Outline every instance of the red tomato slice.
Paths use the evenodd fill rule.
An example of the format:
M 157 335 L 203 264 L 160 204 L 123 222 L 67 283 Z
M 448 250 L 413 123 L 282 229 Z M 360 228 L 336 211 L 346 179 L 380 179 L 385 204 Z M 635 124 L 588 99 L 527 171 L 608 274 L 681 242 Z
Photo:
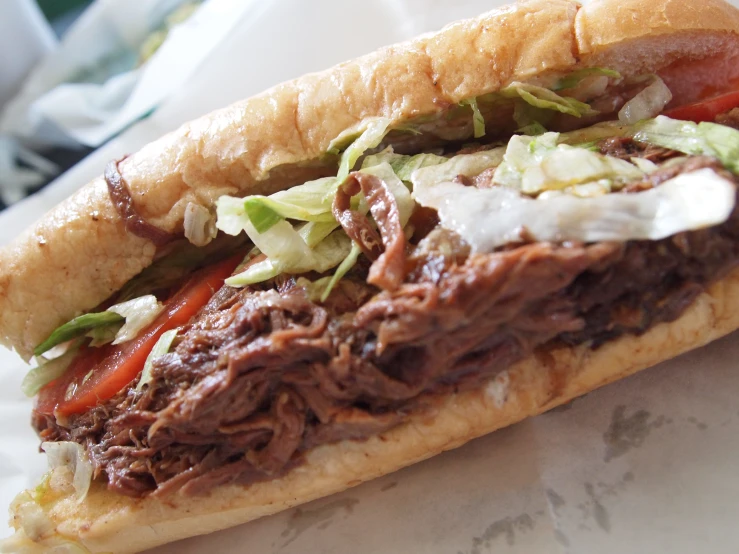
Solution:
M 163 311 L 152 324 L 135 339 L 116 346 L 109 345 L 99 348 L 86 348 L 82 350 L 62 377 L 49 384 L 40 391 L 36 407 L 37 412 L 49 415 L 55 414 L 66 415 L 82 412 L 102 401 L 108 400 L 129 384 L 141 371 L 151 350 L 164 332 L 186 324 L 211 298 L 242 260 L 244 256 L 235 256 L 197 273 L 168 301 Z
M 675 108 L 664 113 L 668 117 L 675 119 L 697 122 L 715 122 L 716 116 L 739 106 L 739 91 L 729 93 L 719 96 L 691 104 Z

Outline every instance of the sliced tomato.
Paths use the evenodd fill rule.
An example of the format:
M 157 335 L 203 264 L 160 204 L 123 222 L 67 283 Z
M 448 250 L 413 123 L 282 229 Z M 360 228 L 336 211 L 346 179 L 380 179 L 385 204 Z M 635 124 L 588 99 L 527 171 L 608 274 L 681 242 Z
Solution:
M 102 401 L 108 400 L 129 384 L 141 371 L 150 352 L 163 333 L 187 323 L 209 300 L 231 274 L 244 257 L 235 256 L 197 273 L 167 302 L 163 311 L 152 324 L 135 339 L 115 346 L 109 345 L 99 348 L 84 348 L 72 363 L 66 373 L 40 391 L 35 410 L 43 414 L 69 415 L 82 412 Z
M 669 110 L 663 114 L 671 118 L 696 122 L 713 122 L 719 114 L 723 113 L 739 106 L 739 91 L 735 91 L 730 93 Z

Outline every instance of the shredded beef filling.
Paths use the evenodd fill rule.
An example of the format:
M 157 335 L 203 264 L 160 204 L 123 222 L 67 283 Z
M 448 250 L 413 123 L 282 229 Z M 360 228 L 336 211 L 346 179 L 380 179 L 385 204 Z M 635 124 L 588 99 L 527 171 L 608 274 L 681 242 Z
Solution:
M 293 278 L 280 278 L 267 287 L 239 289 L 223 287 L 180 335 L 173 351 L 155 361 L 152 384 L 137 394 L 133 384 L 110 401 L 63 423 L 36 413 L 34 423 L 44 440 L 73 440 L 86 445 L 98 475 L 104 473 L 111 489 L 127 495 L 201 494 L 223 483 L 247 483 L 279 476 L 301 462 L 302 452 L 317 445 L 348 439 L 362 439 L 396 426 L 407 414 L 430 408 L 441 393 L 475 388 L 527 355 L 557 346 L 587 344 L 594 348 L 624 334 L 641 334 L 657 323 L 675 320 L 707 285 L 726 274 L 739 261 L 739 216 L 735 210 L 728 222 L 714 228 L 680 234 L 661 241 L 584 244 L 529 243 L 510 246 L 490 254 L 472 254 L 459 236 L 437 226 L 416 244 L 398 248 L 397 208 L 385 204 L 387 192 L 371 178 L 351 184 L 366 192 L 382 237 L 363 235 L 364 223 L 347 217 L 347 199 L 339 195 L 334 209 L 340 220 L 386 268 L 388 282 L 376 282 L 382 290 L 366 282 L 373 269 L 361 264 L 343 280 L 324 305 L 312 301 Z M 714 159 L 694 157 L 659 170 L 635 190 L 647 189 L 681 172 L 708 166 L 726 174 Z M 600 145 L 611 154 L 632 156 L 635 146 L 626 140 Z M 413 214 L 426 227 L 433 227 L 433 213 Z M 673 152 L 654 152 L 655 159 L 669 159 Z M 379 239 L 385 248 L 381 255 L 375 252 Z

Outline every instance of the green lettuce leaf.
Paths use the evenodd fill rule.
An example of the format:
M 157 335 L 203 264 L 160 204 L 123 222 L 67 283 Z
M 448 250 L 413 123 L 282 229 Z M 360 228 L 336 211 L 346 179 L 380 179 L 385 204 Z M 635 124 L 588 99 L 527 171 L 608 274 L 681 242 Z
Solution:
M 29 397 L 35 396 L 46 385 L 63 375 L 79 351 L 80 341 L 69 347 L 65 353 L 58 357 L 51 360 L 46 360 L 43 358 L 37 358 L 39 365 L 28 372 L 21 383 L 21 389 L 24 394 Z
M 260 233 L 264 233 L 281 220 L 288 219 L 328 223 L 334 220 L 331 214 L 331 191 L 334 190 L 335 178 L 330 177 L 316 180 L 278 192 L 270 196 L 252 195 L 244 199 L 245 211 L 254 226 Z
M 141 391 L 145 385 L 146 385 L 152 381 L 153 377 L 152 373 L 154 360 L 168 353 L 175 338 L 178 332 L 178 329 L 172 329 L 162 334 L 157 342 L 152 349 L 147 358 L 138 383 L 136 387 L 136 391 Z
M 385 136 L 389 131 L 390 120 L 386 118 L 376 118 L 363 122 L 364 129 L 358 136 L 342 154 L 338 172 L 336 178 L 337 184 L 341 184 L 348 176 L 359 158 L 368 150 L 375 148 L 380 145 Z M 329 152 L 334 153 L 339 153 L 339 145 L 346 141 L 346 132 L 342 134 L 329 144 Z M 357 136 L 357 130 L 351 130 L 349 136 Z
M 154 295 L 148 295 L 117 304 L 108 308 L 107 312 L 113 312 L 125 318 L 125 324 L 119 329 L 112 344 L 119 344 L 134 339 L 142 330 L 150 325 L 162 311 L 164 307 L 157 299 Z
M 258 249 L 267 256 L 267 260 L 254 264 L 241 273 L 228 279 L 227 283 L 232 286 L 243 286 L 263 281 L 281 273 L 299 274 L 311 271 L 324 272 L 338 265 L 350 251 L 350 239 L 341 231 L 332 232 L 311 248 L 298 230 L 288 222 L 283 220 L 270 227 L 268 231 L 261 233 L 256 229 L 247 215 L 242 199 L 224 196 L 217 200 L 218 228 L 229 234 L 236 234 L 245 231 Z M 336 223 L 326 222 L 331 225 Z
M 624 160 L 607 156 L 581 148 L 559 144 L 559 133 L 548 133 L 535 137 L 514 136 L 509 142 L 503 162 L 496 170 L 493 181 L 498 184 L 518 190 L 524 194 L 535 195 L 546 190 L 560 190 L 597 181 L 606 180 L 616 188 L 625 183 L 642 178 L 644 174 L 638 167 Z
M 474 138 L 482 138 L 485 134 L 485 120 L 478 106 L 477 98 L 463 99 L 459 104 L 462 106 L 470 106 L 473 113 L 473 126 Z
M 49 337 L 34 349 L 34 356 L 40 356 L 56 346 L 73 339 L 83 336 L 93 329 L 99 327 L 122 323 L 125 319 L 123 316 L 113 312 L 106 311 L 97 313 L 89 313 L 77 317 L 55 329 Z
M 307 245 L 311 248 L 313 248 L 326 238 L 335 230 L 340 226 L 337 221 L 333 220 L 330 222 L 309 222 L 302 225 L 298 228 L 298 233 Z
M 356 242 L 352 242 L 351 250 L 350 251 L 331 277 L 326 284 L 325 288 L 321 293 L 320 298 L 321 302 L 325 302 L 336 285 L 356 263 L 361 252 L 361 249 Z
M 708 122 L 697 123 L 671 119 L 665 116 L 660 116 L 656 118 L 637 125 L 637 131 L 634 136 L 635 140 L 679 151 L 691 155 L 706 155 L 718 158 L 722 164 L 733 172 L 739 173 L 739 131 L 730 127 Z
M 376 166 L 361 169 L 361 172 L 373 175 L 381 179 L 388 187 L 393 195 L 399 210 L 401 226 L 405 226 L 410 218 L 414 208 L 415 204 L 408 189 L 396 174 L 388 163 L 383 163 Z M 361 209 L 366 212 L 367 208 L 363 206 Z
M 529 136 L 536 136 L 541 135 L 547 132 L 547 130 L 540 122 L 534 122 L 529 124 L 522 127 L 516 131 L 517 133 Z
M 520 98 L 528 104 L 535 107 L 559 112 L 577 117 L 595 115 L 599 112 L 594 111 L 589 105 L 572 98 L 560 96 L 555 92 L 539 86 L 517 82 L 515 82 L 500 90 L 498 94 L 506 98 Z
M 89 346 L 94 347 L 98 347 L 113 342 L 118 334 L 123 325 L 123 321 L 121 323 L 92 328 L 85 336 L 91 339 Z
M 578 70 L 570 73 L 558 81 L 552 90 L 556 91 L 573 88 L 577 86 L 583 79 L 593 76 L 606 76 L 611 78 L 620 79 L 622 75 L 618 72 L 610 69 L 595 67 L 591 67 Z
M 413 171 L 420 168 L 445 163 L 449 158 L 428 153 L 423 153 L 411 156 L 394 153 L 391 146 L 381 152 L 376 154 L 367 156 L 363 162 L 362 169 L 373 167 L 387 162 L 399 179 L 406 182 L 410 182 Z
M 225 280 L 225 284 L 235 287 L 242 287 L 263 282 L 273 278 L 280 274 L 279 268 L 271 263 L 270 259 L 266 259 L 262 261 L 251 265 L 244 271 Z

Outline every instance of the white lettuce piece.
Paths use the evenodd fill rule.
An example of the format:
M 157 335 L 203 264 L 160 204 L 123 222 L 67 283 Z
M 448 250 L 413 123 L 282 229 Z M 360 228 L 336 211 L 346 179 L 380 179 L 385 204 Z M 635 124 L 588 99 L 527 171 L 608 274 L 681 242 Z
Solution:
M 153 378 L 153 363 L 155 359 L 168 353 L 179 329 L 177 328 L 165 332 L 161 335 L 157 342 L 152 349 L 147 358 L 138 383 L 136 387 L 136 391 L 141 391 L 145 385 L 149 384 Z
M 154 295 L 146 295 L 122 303 L 111 306 L 107 311 L 115 313 L 125 318 L 125 322 L 116 334 L 113 344 L 119 344 L 134 339 L 144 329 L 152 323 L 165 307 L 161 304 Z
M 503 160 L 506 149 L 501 147 L 471 154 L 458 155 L 440 164 L 420 168 L 413 172 L 410 179 L 414 187 L 427 187 L 436 183 L 451 181 L 458 176 L 475 177 L 487 169 L 497 167 Z
M 401 226 L 405 227 L 414 209 L 415 203 L 410 192 L 393 170 L 389 163 L 385 162 L 375 166 L 362 169 L 361 172 L 373 175 L 381 179 L 387 185 L 395 200 L 400 214 Z
M 732 183 L 708 168 L 677 176 L 652 190 L 630 194 L 618 193 L 582 198 L 569 194 L 554 195 L 542 200 L 529 198 L 510 188 L 498 187 L 478 189 L 449 182 L 431 184 L 415 183 L 414 197 L 422 206 L 437 209 L 442 226 L 458 233 L 471 245 L 473 251 L 483 253 L 520 239 L 520 233 L 524 228 L 536 241 L 559 241 L 574 240 L 586 242 L 642 240 L 658 240 L 680 232 L 708 227 L 722 223 L 728 218 L 735 205 L 735 187 Z
M 715 157 L 721 161 L 723 165 L 735 173 L 739 173 L 739 131 L 727 126 L 706 122 L 696 123 L 688 121 L 675 120 L 664 116 L 660 116 L 637 126 L 633 139 L 692 155 L 705 155 Z
M 560 137 L 557 133 L 547 133 L 537 137 L 531 137 L 516 135 L 510 140 L 503 161 L 496 170 L 493 180 L 496 184 L 515 189 L 529 195 L 534 195 L 547 190 L 558 190 L 578 185 L 607 179 L 617 184 L 641 178 L 645 173 L 634 165 L 624 160 L 607 156 L 582 148 L 572 147 L 565 144 L 558 144 Z

